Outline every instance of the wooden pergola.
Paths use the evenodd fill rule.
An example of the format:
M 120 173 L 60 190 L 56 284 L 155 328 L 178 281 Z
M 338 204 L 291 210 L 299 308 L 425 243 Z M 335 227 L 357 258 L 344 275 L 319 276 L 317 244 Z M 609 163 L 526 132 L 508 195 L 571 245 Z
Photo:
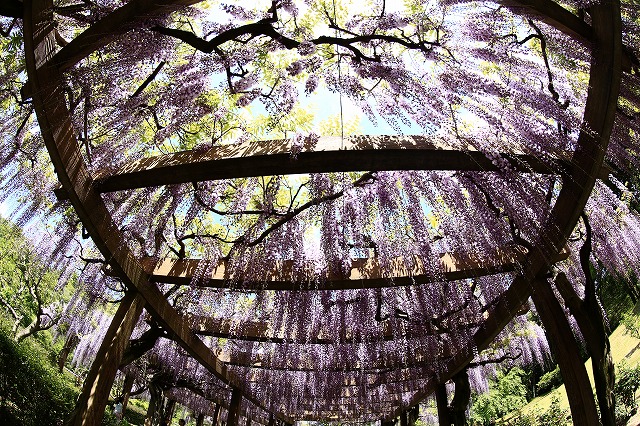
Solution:
M 200 336 L 213 336 L 253 342 L 323 344 L 335 344 L 321 335 L 303 338 L 291 334 L 275 333 L 262 323 L 245 324 L 242 333 L 232 330 L 224 320 L 181 315 L 168 302 L 155 283 L 188 284 L 196 267 L 196 260 L 169 260 L 158 262 L 134 256 L 100 194 L 136 188 L 241 177 L 318 172 L 405 170 L 457 170 L 492 171 L 496 168 L 482 153 L 456 150 L 424 137 L 349 137 L 343 150 L 333 138 L 322 138 L 314 151 L 302 151 L 295 162 L 290 160 L 290 141 L 282 140 L 214 148 L 205 153 L 184 152 L 139 160 L 114 173 L 107 171 L 92 174 L 85 163 L 63 92 L 63 73 L 84 58 L 123 35 L 138 22 L 197 2 L 197 0 L 133 0 L 101 19 L 62 48 L 56 46 L 52 0 L 25 0 L 24 32 L 28 79 L 23 93 L 32 98 L 40 128 L 64 194 L 69 199 L 85 229 L 111 267 L 111 274 L 120 278 L 128 288 L 91 368 L 78 403 L 74 425 L 92 425 L 100 422 L 122 355 L 144 307 L 187 353 L 225 385 L 229 394 L 221 400 L 228 409 L 227 425 L 236 426 L 240 414 L 240 401 L 244 398 L 270 414 L 256 420 L 271 425 L 278 419 L 286 423 L 304 419 L 338 419 L 349 405 L 349 366 L 339 366 L 345 377 L 343 402 L 318 409 L 319 401 L 305 401 L 305 413 L 287 413 L 259 397 L 249 383 L 235 373 L 235 366 L 252 370 L 312 372 L 314 367 L 261 364 L 237 357 L 219 356 L 203 342 Z M 385 420 L 394 418 L 432 393 L 438 383 L 443 383 L 467 365 L 478 351 L 485 349 L 531 296 L 552 339 L 561 341 L 574 338 L 545 277 L 551 265 L 567 256 L 564 248 L 597 179 L 603 177 L 604 154 L 611 134 L 622 72 L 629 67 L 629 58 L 623 53 L 619 4 L 615 1 L 591 7 L 591 25 L 551 0 L 505 0 L 498 2 L 537 18 L 592 48 L 593 56 L 586 107 L 577 149 L 550 163 L 516 152 L 502 153 L 522 173 L 558 174 L 563 186 L 533 249 L 526 251 L 499 250 L 489 259 L 473 259 L 462 253 L 442 253 L 441 258 L 442 280 L 456 280 L 508 272 L 514 277 L 508 288 L 475 327 L 471 345 L 453 352 L 441 360 L 445 369 L 429 375 L 428 352 L 406 364 L 390 361 L 368 366 L 352 365 L 350 369 L 371 371 L 370 387 L 389 386 L 391 393 L 378 403 Z M 332 290 L 386 287 L 389 282 L 372 259 L 353 265 L 351 275 L 312 285 L 288 279 L 286 274 L 266 274 L 264 281 L 245 284 L 252 290 Z M 575 424 L 597 425 L 596 406 L 585 371 L 573 367 L 580 364 L 578 354 L 568 345 L 558 345 L 560 363 L 572 408 Z M 403 286 L 430 282 L 419 264 L 413 271 L 399 269 L 393 285 Z M 204 286 L 225 288 L 224 264 L 219 265 Z M 412 337 L 412 329 L 386 331 L 381 342 Z M 342 344 L 350 344 L 350 337 L 346 331 Z M 410 390 L 410 401 L 402 397 Z M 286 264 L 277 269 L 286 271 Z

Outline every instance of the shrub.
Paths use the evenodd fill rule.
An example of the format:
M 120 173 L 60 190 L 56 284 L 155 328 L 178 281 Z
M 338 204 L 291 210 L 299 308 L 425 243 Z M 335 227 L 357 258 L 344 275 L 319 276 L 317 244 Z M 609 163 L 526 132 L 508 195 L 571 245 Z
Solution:
M 537 422 L 538 425 L 544 425 L 563 426 L 571 424 L 569 410 L 561 408 L 558 396 L 553 396 L 551 404 L 549 409 L 545 411 L 538 415 Z
M 616 382 L 614 388 L 614 392 L 616 400 L 616 417 L 624 419 L 636 410 L 638 405 L 635 399 L 635 393 L 640 386 L 640 365 L 637 364 L 633 367 L 628 366 L 626 363 L 622 362 L 618 367 Z
M 535 415 L 530 413 L 525 413 L 519 410 L 515 415 L 511 415 L 509 419 L 500 424 L 504 426 L 538 426 L 537 419 Z
M 624 325 L 626 333 L 640 340 L 640 319 L 637 315 L 632 312 L 628 312 L 622 315 L 621 323 Z
M 493 423 L 499 418 L 512 411 L 524 406 L 527 402 L 526 397 L 527 390 L 522 381 L 524 373 L 520 368 L 513 368 L 506 374 L 499 374 L 495 381 L 491 381 L 489 392 L 479 396 L 473 404 L 472 409 L 472 421 L 476 424 L 488 425 Z
M 537 392 L 541 395 L 547 393 L 553 389 L 559 386 L 563 383 L 559 368 L 557 366 L 555 369 L 543 375 L 540 379 L 536 385 Z
M 0 400 L 3 404 L 0 408 L 0 418 L 6 419 L 4 425 L 17 424 L 25 426 L 39 426 L 60 424 L 72 409 L 76 399 L 77 392 L 49 363 L 47 351 L 43 350 L 35 339 L 28 339 L 17 345 L 10 336 L 10 332 L 0 325 Z

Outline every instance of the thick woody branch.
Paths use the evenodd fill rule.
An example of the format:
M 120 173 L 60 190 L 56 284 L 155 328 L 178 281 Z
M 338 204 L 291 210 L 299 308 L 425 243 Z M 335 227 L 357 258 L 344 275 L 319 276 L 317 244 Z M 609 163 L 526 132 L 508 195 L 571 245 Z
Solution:
M 266 37 L 278 42 L 289 50 L 297 48 L 301 43 L 278 32 L 272 24 L 272 20 L 263 20 L 224 31 L 209 41 L 204 40 L 189 31 L 158 26 L 152 27 L 153 31 L 178 39 L 204 53 L 212 53 L 223 54 L 219 49 L 224 43 L 233 41 L 244 43 L 248 41 L 240 39 L 248 35 L 251 39 L 261 36 Z M 438 41 L 433 42 L 421 40 L 415 41 L 408 37 L 399 37 L 382 34 L 369 34 L 361 35 L 355 34 L 351 37 L 337 37 L 323 35 L 308 41 L 316 45 L 333 45 L 345 48 L 352 52 L 354 57 L 358 61 L 364 60 L 377 62 L 381 59 L 376 55 L 368 56 L 353 45 L 357 44 L 365 44 L 373 42 L 383 42 L 400 45 L 408 49 L 428 52 L 435 46 L 440 46 Z
M 480 367 L 491 364 L 498 364 L 504 361 L 509 360 L 514 361 L 521 357 L 522 353 L 521 352 L 516 355 L 513 355 L 509 353 L 505 353 L 505 354 L 497 358 L 492 358 L 470 363 L 467 365 L 467 369 L 475 368 Z
M 259 244 L 270 234 L 284 225 L 298 215 L 312 207 L 320 204 L 338 199 L 344 195 L 344 190 L 339 191 L 328 195 L 315 198 L 300 206 L 287 214 L 282 218 L 266 229 L 255 239 L 244 244 L 246 247 L 252 247 Z M 367 172 L 360 177 L 360 178 L 353 182 L 353 187 L 361 187 L 376 180 L 374 172 Z M 245 239 L 241 238 L 235 242 L 240 243 Z

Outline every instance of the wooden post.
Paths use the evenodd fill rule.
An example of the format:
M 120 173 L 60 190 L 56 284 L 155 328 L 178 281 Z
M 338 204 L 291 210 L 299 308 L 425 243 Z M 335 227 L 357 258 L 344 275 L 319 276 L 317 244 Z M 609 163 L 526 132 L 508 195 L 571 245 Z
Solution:
M 408 422 L 409 426 L 415 426 L 416 423 L 419 418 L 419 414 L 420 410 L 419 404 L 416 404 L 415 406 L 411 408 L 408 412 Z
M 252 424 L 250 417 L 249 419 L 248 414 L 247 412 L 246 422 L 246 426 L 251 426 L 251 422 Z
M 467 424 L 466 411 L 470 401 L 471 393 L 467 370 L 464 369 L 454 375 L 452 379 L 453 379 L 455 386 L 455 391 L 453 399 L 451 403 L 449 412 L 450 416 L 450 421 L 456 426 L 464 426 Z
M 240 408 L 242 399 L 242 395 L 238 389 L 233 389 L 231 397 L 231 400 L 227 416 L 227 420 L 226 424 L 229 426 L 239 426 L 238 422 L 240 414 Z
M 408 426 L 407 411 L 408 410 L 403 410 L 400 415 L 400 426 Z
M 572 331 L 563 310 L 555 296 L 555 295 L 547 279 L 535 281 L 532 299 L 545 329 L 561 373 L 569 401 L 573 423 L 577 425 L 596 426 L 600 424 L 593 393 L 586 369 L 579 354 L 579 350 Z
M 395 419 L 389 420 L 383 420 L 385 419 L 381 420 L 381 426 L 395 426 Z
M 215 404 L 214 412 L 212 418 L 212 426 L 217 426 L 218 424 L 219 417 L 220 411 L 220 404 Z
M 451 422 L 449 414 L 448 399 L 446 389 L 446 385 L 443 383 L 439 383 L 436 388 L 435 392 L 437 408 L 438 418 L 438 422 L 439 426 L 450 426 Z
M 126 375 L 125 378 L 123 385 L 122 393 L 123 403 L 122 401 L 123 409 L 123 414 L 128 404 L 128 402 L 135 378 L 133 375 Z
M 205 415 L 203 413 L 199 413 L 196 422 L 196 426 L 203 426 L 204 424 Z
M 90 369 L 75 407 L 69 419 L 66 424 L 70 426 L 93 426 L 101 423 L 111 388 L 121 359 L 134 327 L 143 309 L 144 301 L 138 293 L 129 291 L 125 295 L 121 302 L 95 358 Z
M 74 333 L 70 333 L 67 337 L 63 348 L 60 353 L 58 360 L 58 372 L 62 373 L 69 355 L 74 348 L 78 344 L 79 340 L 78 336 Z
M 171 424 L 171 420 L 173 417 L 175 412 L 176 406 L 176 401 L 168 398 L 167 399 L 163 416 L 163 419 L 166 420 L 166 424 Z

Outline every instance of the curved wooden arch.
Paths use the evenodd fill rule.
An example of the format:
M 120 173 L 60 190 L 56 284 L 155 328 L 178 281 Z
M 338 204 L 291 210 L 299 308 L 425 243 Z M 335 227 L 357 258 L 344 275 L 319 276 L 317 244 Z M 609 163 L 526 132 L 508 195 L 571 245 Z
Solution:
M 115 226 L 97 191 L 111 190 L 105 182 L 114 182 L 115 176 L 105 177 L 97 188 L 83 161 L 70 121 L 61 86 L 61 71 L 109 42 L 136 21 L 194 1 L 170 1 L 134 0 L 112 13 L 59 52 L 55 53 L 54 30 L 51 24 L 52 0 L 26 0 L 25 5 L 25 50 L 29 79 L 28 89 L 32 96 L 43 136 L 61 183 L 83 224 L 106 259 L 110 259 L 112 268 L 130 288 L 139 292 L 155 319 L 167 329 L 187 352 L 224 382 L 241 389 L 242 384 L 204 344 L 191 331 L 184 319 L 170 306 L 150 280 L 150 276 L 127 248 L 122 245 L 122 235 Z M 600 175 L 604 154 L 611 131 L 617 101 L 622 63 L 629 60 L 622 52 L 619 4 L 615 2 L 591 8 L 592 25 L 586 27 L 554 2 L 533 0 L 525 2 L 504 2 L 511 6 L 523 6 L 541 16 L 543 20 L 577 39 L 592 42 L 594 55 L 583 127 L 578 140 L 579 147 L 569 162 L 568 172 L 563 175 L 563 185 L 545 228 L 541 230 L 535 249 L 525 259 L 523 273 L 516 278 L 474 337 L 475 345 L 479 350 L 485 348 L 510 320 L 535 289 L 532 284 L 549 269 L 552 257 L 559 253 L 576 224 L 596 179 Z M 470 347 L 450 361 L 439 379 L 449 378 L 470 361 L 474 354 Z M 431 385 L 427 385 L 409 400 L 410 407 L 431 392 Z M 245 396 L 257 405 L 270 411 L 248 392 Z M 283 161 L 275 158 L 274 168 Z
M 185 350 L 219 379 L 235 388 L 241 387 L 242 382 L 227 370 L 225 366 L 202 341 L 191 332 L 188 326 L 149 279 L 136 258 L 122 242 L 124 238 L 115 225 L 101 198 L 92 188 L 92 180 L 84 162 L 65 102 L 61 70 L 51 61 L 55 51 L 55 29 L 52 18 L 53 0 L 34 0 L 25 2 L 24 32 L 25 36 L 25 56 L 34 105 L 43 137 L 58 177 L 82 223 L 105 259 L 110 259 L 112 268 L 129 288 L 140 293 L 146 302 L 145 307 Z M 88 403 L 76 416 L 74 424 L 94 424 L 103 414 L 105 405 Z M 246 398 L 268 411 L 259 400 L 246 393 Z M 105 390 L 85 385 L 85 393 Z M 101 398 L 92 397 L 86 401 L 101 399 L 106 403 L 109 389 Z M 145 5 L 152 7 L 156 2 L 146 0 Z M 140 17 L 140 10 L 135 9 L 130 12 Z M 120 359 L 114 359 L 115 365 L 119 365 Z M 111 383 L 116 374 L 113 370 Z
M 478 351 L 485 349 L 514 315 L 514 307 L 522 305 L 535 290 L 533 286 L 539 276 L 545 275 L 549 267 L 549 254 L 559 252 L 560 248 L 565 244 L 576 225 L 594 185 L 598 171 L 602 164 L 611 133 L 615 116 L 620 85 L 622 54 L 620 3 L 615 0 L 609 3 L 591 8 L 593 27 L 595 36 L 589 86 L 582 128 L 578 140 L 578 148 L 572 159 L 573 166 L 569 175 L 563 177 L 563 186 L 550 214 L 547 224 L 541 231 L 534 251 L 529 254 L 523 274 L 517 277 L 490 314 L 489 318 L 475 335 L 474 340 Z M 473 353 L 460 356 L 450 362 L 443 380 L 447 380 L 473 359 Z M 572 413 L 576 404 L 576 413 L 584 412 L 585 407 L 581 405 L 580 395 L 572 395 L 568 391 Z M 414 405 L 432 391 L 424 389 L 412 397 L 408 406 Z M 575 424 L 593 424 L 593 417 L 573 418 Z M 401 410 L 397 410 L 390 418 L 395 417 Z

